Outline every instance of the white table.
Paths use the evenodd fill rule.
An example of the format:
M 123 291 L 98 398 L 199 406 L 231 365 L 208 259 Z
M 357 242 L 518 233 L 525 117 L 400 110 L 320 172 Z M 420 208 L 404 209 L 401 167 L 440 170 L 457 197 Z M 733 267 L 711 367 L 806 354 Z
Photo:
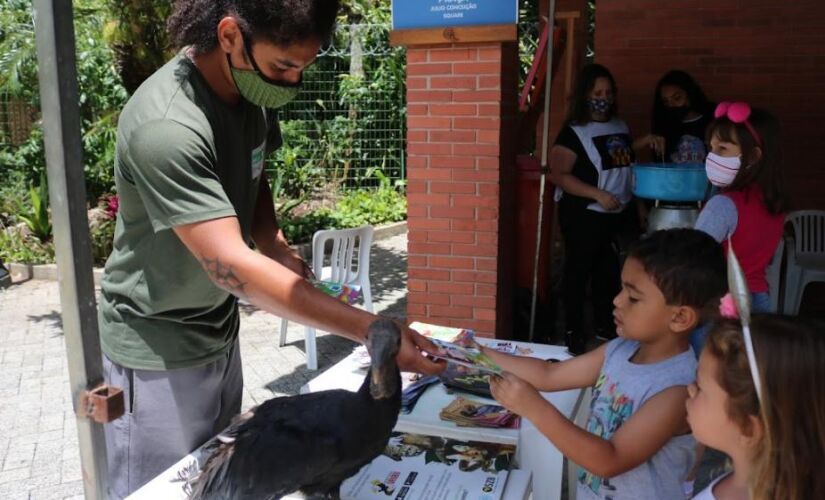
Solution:
M 476 429 L 460 428 L 449 422 L 440 421 L 438 412 L 453 399 L 438 383 L 428 388 L 409 415 L 400 415 L 396 430 L 405 432 L 432 433 L 460 439 L 472 439 L 513 444 L 517 444 L 517 459 L 520 469 L 511 471 L 508 477 L 503 500 L 526 500 L 532 493 L 533 500 L 559 500 L 561 493 L 561 482 L 563 471 L 563 456 L 529 421 L 522 420 L 521 429 Z M 183 458 L 130 496 L 130 500 L 186 500 L 182 489 L 183 483 L 177 479 L 181 471 L 196 462 L 202 463 L 205 458 L 200 448 Z M 341 388 L 357 391 L 363 381 L 366 371 L 357 364 L 352 355 L 341 361 L 302 387 L 302 393 L 335 388 Z M 543 393 L 544 397 L 551 402 L 565 415 L 572 418 L 578 406 L 581 390 L 553 393 Z M 531 350 L 530 355 L 544 359 L 550 358 L 563 359 L 568 357 L 564 347 L 516 342 L 517 346 Z M 304 497 L 295 495 L 284 498 L 297 500 Z M 471 397 L 483 401 L 492 401 L 476 396 Z
M 458 439 L 471 439 L 512 444 L 517 444 L 517 462 L 521 471 L 532 473 L 532 492 L 534 500 L 558 500 L 561 495 L 561 482 L 564 471 L 562 454 L 530 422 L 523 418 L 520 429 L 489 429 L 458 427 L 454 423 L 442 421 L 438 416 L 441 409 L 455 397 L 446 392 L 442 384 L 437 384 L 428 388 L 418 401 L 412 412 L 407 415 L 400 415 L 395 431 L 442 435 Z M 337 388 L 356 391 L 363 381 L 366 371 L 350 355 L 302 387 L 301 393 Z M 580 405 L 581 389 L 542 394 L 561 412 L 572 420 Z M 531 351 L 528 355 L 543 359 L 553 358 L 561 360 L 569 358 L 565 347 L 521 342 L 514 342 L 518 348 Z M 512 474 L 508 479 L 504 497 L 510 500 Z M 495 402 L 472 394 L 470 398 L 481 401 Z M 486 339 L 478 338 L 479 342 L 484 343 Z M 511 498 L 521 498 L 519 493 Z

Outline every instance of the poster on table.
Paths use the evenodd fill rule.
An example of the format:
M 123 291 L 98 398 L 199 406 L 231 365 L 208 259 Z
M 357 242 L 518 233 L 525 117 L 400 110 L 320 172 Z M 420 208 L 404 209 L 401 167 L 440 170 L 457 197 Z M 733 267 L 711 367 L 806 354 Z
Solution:
M 518 0 L 392 0 L 392 30 L 398 30 L 466 26 L 498 25 L 505 24 L 516 24 L 518 20 Z
M 342 484 L 340 490 L 342 500 L 360 500 L 383 499 L 408 500 L 497 500 L 501 498 L 515 455 L 516 447 L 512 445 L 472 441 L 464 441 L 436 436 L 394 432 L 383 453 Z

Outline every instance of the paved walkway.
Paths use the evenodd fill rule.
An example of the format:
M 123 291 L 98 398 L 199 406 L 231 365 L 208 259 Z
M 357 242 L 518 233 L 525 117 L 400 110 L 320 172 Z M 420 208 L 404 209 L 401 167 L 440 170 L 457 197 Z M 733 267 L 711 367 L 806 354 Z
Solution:
M 83 493 L 76 427 L 71 402 L 57 282 L 29 281 L 0 291 L 0 499 L 83 499 Z M 303 326 L 290 323 L 286 347 L 277 347 L 280 319 L 250 306 L 243 306 L 240 335 L 245 384 L 243 403 L 244 409 L 276 396 L 296 393 L 304 383 L 348 354 L 355 343 L 320 331 L 317 338 L 319 372 L 309 372 L 305 366 Z M 371 276 L 374 304 L 378 313 L 403 318 L 406 308 L 406 234 L 374 243 L 371 257 Z

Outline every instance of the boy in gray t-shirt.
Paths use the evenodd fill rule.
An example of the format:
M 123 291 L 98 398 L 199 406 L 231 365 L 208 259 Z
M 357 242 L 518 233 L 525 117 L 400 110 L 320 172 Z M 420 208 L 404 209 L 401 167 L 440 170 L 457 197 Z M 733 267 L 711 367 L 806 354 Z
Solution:
M 705 314 L 718 307 L 719 300 L 726 291 L 726 265 L 721 246 L 707 234 L 691 229 L 672 229 L 656 232 L 638 242 L 630 249 L 622 271 L 622 290 L 614 300 L 614 316 L 618 338 L 590 352 L 560 363 L 549 363 L 539 359 L 513 356 L 484 349 L 505 371 L 502 377 L 491 379 L 491 392 L 502 405 L 528 419 L 568 458 L 582 467 L 578 479 L 578 499 L 631 500 L 684 499 L 682 484 L 693 462 L 695 444 L 686 421 L 687 385 L 695 380 L 696 361 L 688 342 L 688 336 Z M 539 391 L 556 391 L 593 386 L 591 410 L 586 429 L 579 428 L 542 397 Z

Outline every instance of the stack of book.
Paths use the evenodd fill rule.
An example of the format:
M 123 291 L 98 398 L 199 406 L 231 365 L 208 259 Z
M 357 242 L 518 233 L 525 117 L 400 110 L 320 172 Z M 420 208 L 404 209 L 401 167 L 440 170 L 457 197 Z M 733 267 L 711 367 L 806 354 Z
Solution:
M 442 420 L 455 422 L 458 426 L 518 429 L 520 422 L 520 417 L 500 405 L 486 403 L 472 400 L 459 396 L 450 404 L 441 410 L 439 415 Z

